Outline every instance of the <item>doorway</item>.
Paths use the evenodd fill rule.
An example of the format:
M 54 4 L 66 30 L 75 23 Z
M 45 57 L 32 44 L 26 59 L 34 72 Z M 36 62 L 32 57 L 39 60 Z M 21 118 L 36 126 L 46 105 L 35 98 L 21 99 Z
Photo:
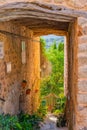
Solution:
M 24 26 L 29 29 L 33 31 L 33 37 L 50 34 L 62 35 L 66 36 L 66 54 L 67 68 L 66 73 L 67 71 L 65 82 L 66 80 L 67 91 L 68 89 L 67 96 L 67 103 L 69 107 L 66 108 L 69 110 L 67 110 L 69 117 L 69 129 L 72 130 L 74 130 L 73 129 L 75 125 L 75 121 L 76 103 L 76 71 L 77 65 L 76 61 L 77 49 L 77 40 L 76 42 L 77 36 L 77 21 L 76 17 L 72 16 L 65 15 L 58 13 L 59 9 L 57 12 L 53 10 L 52 9 L 51 11 L 49 7 L 48 8 L 44 6 L 40 6 L 37 4 L 28 3 L 24 2 L 25 3 L 18 2 L 20 3 L 13 3 L 3 6 L 3 10 L 6 10 L 7 15 L 6 16 L 3 12 L 1 17 L 0 20 L 5 21 L 11 21 L 15 24 Z M 21 7 L 20 9 L 18 6 L 18 5 Z M 34 8 L 33 10 L 31 9 Z M 28 9 L 27 7 L 28 5 Z M 49 9 L 50 11 L 49 13 Z M 5 33 L 4 31 L 3 33 Z

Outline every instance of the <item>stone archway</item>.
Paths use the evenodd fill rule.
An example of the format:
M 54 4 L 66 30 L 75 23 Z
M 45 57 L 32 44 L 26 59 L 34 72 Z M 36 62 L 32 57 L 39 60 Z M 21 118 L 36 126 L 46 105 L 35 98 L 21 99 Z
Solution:
M 67 69 L 68 73 L 67 80 L 68 96 L 67 94 L 68 100 L 68 106 L 69 106 L 67 111 L 69 115 L 69 129 L 72 130 L 81 130 L 86 128 L 86 118 L 84 112 L 87 109 L 83 106 L 86 106 L 86 98 L 80 90 L 82 90 L 82 85 L 81 87 L 80 82 L 82 83 L 85 80 L 81 78 L 86 78 L 85 71 L 86 65 L 85 68 L 81 67 L 81 69 L 77 64 L 82 65 L 82 62 L 87 63 L 83 61 L 82 56 L 84 55 L 77 55 L 84 50 L 84 46 L 82 51 L 80 45 L 78 46 L 78 41 L 78 36 L 81 37 L 79 41 L 80 43 L 85 42 L 83 43 L 87 42 L 85 40 L 86 36 L 82 36 L 86 33 L 84 28 L 82 25 L 84 22 L 87 23 L 86 19 L 87 17 L 87 12 L 79 10 L 80 11 L 73 9 L 69 8 L 66 6 L 51 4 L 40 2 L 15 2 L 9 3 L 9 4 L 5 3 L 5 4 L 0 6 L 0 19 L 1 23 L 0 30 L 0 34 L 7 35 L 11 35 L 11 36 L 15 35 L 15 37 L 20 37 L 24 39 L 29 39 L 29 37 L 25 35 L 25 30 L 29 28 L 32 33 L 32 38 L 38 36 L 52 33 L 60 35 L 65 35 L 67 38 L 67 63 L 68 61 Z M 23 35 L 19 35 L 19 33 L 18 32 L 14 33 L 15 27 L 14 25 L 14 30 L 10 31 L 9 30 L 2 27 L 3 24 L 7 25 L 11 25 L 9 24 L 12 23 L 11 27 L 13 28 L 13 24 L 19 27 L 27 28 L 23 30 Z M 84 122 L 80 122 L 80 120 L 79 116 L 80 116 L 84 117 L 81 119 L 85 119 L 85 124 Z M 84 20 L 77 17 L 81 17 L 79 16 L 84 17 L 86 18 Z M 27 76 L 29 72 L 30 72 L 27 65 L 27 72 Z M 28 49 L 28 52 L 30 48 L 27 45 Z M 84 98 L 85 99 L 85 103 L 83 103 Z M 31 37 L 30 35 L 30 40 L 32 41 Z M 29 63 L 30 61 L 31 60 L 26 61 Z M 80 93 L 79 95 L 78 89 L 79 89 Z M 84 116 L 81 116 L 83 112 Z M 78 23 L 80 23 L 79 26 L 78 28 Z M 33 46 L 35 44 L 32 44 L 32 48 Z M 84 86 L 86 87 L 86 82 Z M 81 19 L 81 22 L 78 21 Z M 86 26 L 86 25 L 87 24 L 83 25 Z M 33 51 L 33 50 L 34 49 L 30 50 Z M 79 51 L 78 48 L 78 47 L 79 47 Z M 30 106 L 32 105 L 31 103 Z

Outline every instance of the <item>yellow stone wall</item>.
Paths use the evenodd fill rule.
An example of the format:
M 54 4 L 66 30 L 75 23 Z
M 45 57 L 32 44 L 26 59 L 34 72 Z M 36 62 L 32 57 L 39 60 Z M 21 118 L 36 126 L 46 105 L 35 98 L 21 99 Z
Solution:
M 0 113 L 6 113 L 15 114 L 19 113 L 20 110 L 22 110 L 25 112 L 31 113 L 33 111 L 32 104 L 34 105 L 35 103 L 35 108 L 37 108 L 38 100 L 39 93 L 39 90 L 38 93 L 32 92 L 35 91 L 39 86 L 39 78 L 40 80 L 39 69 L 40 62 L 39 55 L 39 42 L 37 43 L 33 42 L 33 33 L 31 30 L 24 28 L 26 27 L 19 26 L 19 27 L 14 24 L 11 23 L 11 22 L 8 22 L 4 23 L 0 23 L 0 30 L 6 31 L 2 33 L 0 33 L 0 42 L 3 42 L 4 48 L 4 58 L 2 59 L 0 59 L 0 98 L 4 99 L 5 101 L 0 100 Z M 23 89 L 21 85 L 21 83 L 24 78 L 27 82 L 27 85 L 26 90 L 29 88 L 31 89 L 31 93 L 28 95 L 26 95 L 26 91 L 25 92 L 22 103 L 19 99 L 20 97 L 21 92 L 22 94 Z M 21 45 L 22 41 L 25 41 L 26 47 L 26 63 L 24 64 L 22 64 L 22 49 Z M 10 61 L 11 65 L 11 72 L 7 73 L 7 65 Z M 34 96 L 34 97 L 35 102 L 32 101 L 32 96 Z M 36 94 L 38 96 L 35 96 Z M 5 33 L 8 32 L 10 33 Z M 18 108 L 21 107 L 20 109 Z M 25 37 L 26 35 L 26 39 Z M 15 34 L 17 35 L 14 35 Z

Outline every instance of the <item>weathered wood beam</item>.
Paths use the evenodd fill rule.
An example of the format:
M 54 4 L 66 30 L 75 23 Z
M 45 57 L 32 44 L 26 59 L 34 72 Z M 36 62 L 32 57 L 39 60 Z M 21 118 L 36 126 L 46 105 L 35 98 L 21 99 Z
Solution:
M 15 17 L 16 17 L 16 14 L 14 17 L 14 13 L 16 13 L 21 11 L 25 12 L 26 11 L 23 10 L 29 11 L 25 13 L 28 13 L 28 15 L 30 14 L 28 12 L 29 12 L 31 11 L 32 13 L 32 15 L 34 15 L 33 12 L 44 13 L 48 15 L 52 14 L 56 15 L 57 18 L 57 15 L 62 15 L 63 18 L 63 16 L 66 17 L 73 17 L 71 18 L 80 17 L 86 17 L 87 19 L 87 13 L 86 11 L 82 11 L 69 8 L 59 5 L 55 5 L 55 6 L 51 4 L 49 4 L 37 2 L 29 3 L 31 2 L 18 2 L 16 3 L 7 4 L 5 5 L 0 7 L 0 17 L 1 21 L 4 17 L 4 21 L 5 19 L 6 21 L 5 16 L 7 19 L 8 17 L 6 17 L 7 13 L 6 12 L 10 13 L 8 12 L 12 13 L 7 15 L 9 16 L 9 19 L 11 19 Z M 24 13 L 23 16 L 22 14 L 19 13 L 19 15 L 21 15 L 20 17 L 23 17 Z M 17 13 L 17 19 L 18 17 L 18 15 Z M 10 16 L 13 15 L 13 17 Z M 47 15 L 46 17 L 48 17 Z M 36 17 L 36 14 L 35 15 Z M 44 16 L 43 17 L 44 19 Z
M 22 19 L 24 18 L 20 19 L 16 19 L 11 21 L 17 24 L 19 23 L 23 25 L 29 26 L 30 24 L 30 26 L 39 25 L 43 25 L 43 24 L 51 26 L 50 25 L 56 26 L 61 25 L 66 25 L 64 24 L 68 25 L 70 23 L 68 22 L 64 22 L 60 21 L 62 22 L 57 21 L 47 20 L 38 19 L 37 17 L 37 19 L 35 18 L 36 19 L 32 18 L 34 19 L 30 18 L 29 19 L 27 18 Z
M 45 27 L 42 31 L 42 29 L 33 30 L 34 37 L 35 35 L 36 37 L 39 36 L 44 35 L 53 34 L 63 36 L 67 36 L 67 32 L 62 30 L 59 30 L 47 29 L 47 32 Z
M 46 28 L 46 31 L 48 29 L 61 30 L 68 31 L 68 26 L 64 26 L 60 25 L 62 26 L 58 25 L 58 26 L 53 25 L 49 26 L 50 25 L 46 25 L 42 24 L 44 25 L 39 25 L 35 26 L 37 25 L 33 26 L 26 26 L 29 28 L 33 30 L 37 29 L 35 30 L 39 29 L 38 28 L 43 30 L 43 28 Z M 65 23 L 65 25 L 66 25 L 66 24 Z
M 41 19 L 48 20 L 57 21 L 70 22 L 74 19 L 72 18 L 67 16 L 57 15 L 44 13 L 36 11 L 37 12 L 33 11 L 19 10 L 20 9 L 16 10 L 18 9 L 14 10 L 9 10 L 5 12 L 1 13 L 0 11 L 0 21 L 2 21 L 14 19 L 17 18 L 15 19 L 24 18 L 34 18 L 38 19 L 36 18 Z
M 27 37 L 17 34 L 9 32 L 4 30 L 0 30 L 0 33 L 5 35 L 9 35 L 14 37 L 18 37 L 24 39 L 29 39 L 31 38 Z
M 51 29 L 55 29 L 68 31 L 68 29 L 69 23 L 67 22 L 56 22 L 45 20 L 47 21 L 43 20 L 45 21 L 42 20 L 41 22 L 40 18 L 38 21 L 38 19 L 34 19 L 30 20 L 29 18 L 29 22 L 27 19 L 27 21 L 22 19 L 21 20 L 13 21 L 14 23 L 19 25 L 23 25 L 31 29 L 36 29 L 40 28 L 38 29 L 43 28 L 41 29 L 45 28 L 49 29 L 47 28 Z
M 23 3 L 19 2 L 21 3 L 9 4 L 6 6 L 1 7 L 0 10 L 0 20 L 5 21 L 6 19 L 8 20 L 16 18 L 21 18 L 19 17 L 23 18 L 21 17 L 25 18 L 23 17 L 32 18 L 30 17 L 34 18 L 32 17 L 36 18 L 47 19 L 55 21 L 70 21 L 73 19 L 67 15 L 68 16 L 64 16 L 62 13 L 62 15 L 55 13 L 54 12 L 54 11 L 43 8 L 38 5 L 38 6 L 34 4 L 27 3 Z
M 30 40 L 34 42 L 39 42 L 41 41 L 33 40 L 33 38 L 28 37 L 17 34 L 9 32 L 10 31 L 0 30 L 0 33 L 6 35 L 6 36 L 9 35 L 7 36 L 17 37 L 21 39 L 28 40 Z M 0 100 L 5 100 L 1 98 L 0 98 Z
M 24 18 L 28 17 L 26 18 L 35 18 L 33 19 L 37 18 L 35 19 L 39 18 L 38 19 L 50 20 L 54 21 L 58 21 L 62 22 L 60 21 L 67 22 L 72 22 L 74 20 L 68 20 L 57 18 L 59 19 L 54 18 L 44 17 L 40 16 L 36 16 L 24 15 L 18 15 L 20 14 L 16 15 L 11 14 L 9 14 L 13 16 L 11 16 L 7 15 L 9 16 L 0 17 L 0 21 L 2 22 L 7 21 L 9 21 L 13 19 L 19 19 L 20 17 L 24 19 Z

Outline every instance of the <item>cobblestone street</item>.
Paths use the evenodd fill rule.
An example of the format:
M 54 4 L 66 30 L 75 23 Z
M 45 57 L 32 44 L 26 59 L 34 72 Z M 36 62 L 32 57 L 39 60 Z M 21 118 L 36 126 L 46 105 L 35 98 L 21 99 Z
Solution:
M 47 116 L 47 117 L 44 122 L 40 124 L 41 128 L 40 130 L 67 130 L 69 129 L 65 127 L 61 128 L 56 127 L 56 124 L 57 118 L 50 114 L 48 115 Z

